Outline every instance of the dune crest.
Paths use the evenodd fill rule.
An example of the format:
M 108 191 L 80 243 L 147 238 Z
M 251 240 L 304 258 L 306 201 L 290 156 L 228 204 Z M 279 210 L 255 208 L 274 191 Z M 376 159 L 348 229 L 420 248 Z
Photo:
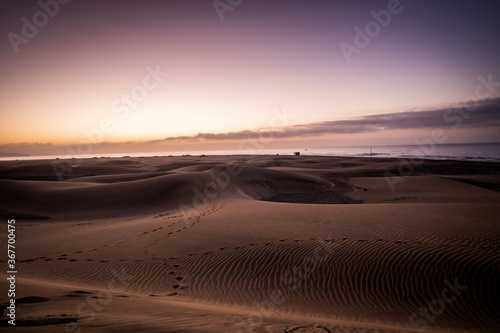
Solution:
M 500 323 L 498 277 L 500 241 L 498 177 L 496 164 L 473 163 L 452 168 L 442 161 L 429 161 L 393 193 L 381 171 L 397 168 L 398 160 L 303 157 L 275 157 L 244 156 L 231 158 L 238 168 L 228 169 L 228 161 L 225 157 L 88 160 L 75 169 L 74 177 L 61 182 L 53 180 L 42 162 L 11 162 L 2 164 L 0 214 L 17 220 L 19 253 L 17 266 L 25 286 L 19 294 L 20 332 L 53 332 L 69 325 L 98 332 L 145 330 L 159 332 L 187 329 L 198 332 L 415 332 L 424 327 L 427 332 L 495 332 Z M 194 205 L 195 195 L 206 195 L 204 205 Z M 95 313 L 91 321 L 81 305 Z M 142 309 L 124 316 L 125 310 Z

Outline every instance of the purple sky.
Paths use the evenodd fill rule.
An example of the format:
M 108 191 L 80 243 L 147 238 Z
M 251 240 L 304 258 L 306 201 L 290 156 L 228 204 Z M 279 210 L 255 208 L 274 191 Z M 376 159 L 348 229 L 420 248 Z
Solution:
M 296 133 L 295 136 L 277 135 L 275 144 L 291 147 L 304 139 L 317 146 L 411 143 L 439 127 L 449 132 L 449 142 L 500 142 L 498 102 L 480 122 L 474 122 L 455 109 L 448 117 L 462 117 L 460 127 L 440 116 L 422 126 L 405 126 L 399 117 L 395 126 L 384 125 L 365 130 L 367 116 L 446 109 L 453 105 L 463 109 L 465 99 L 481 100 L 481 108 L 487 99 L 500 97 L 500 44 L 498 40 L 500 3 L 493 1 L 352 1 L 243 1 L 235 7 L 219 1 L 230 10 L 218 13 L 212 1 L 70 1 L 66 4 L 58 4 L 58 12 L 51 17 L 43 13 L 39 1 L 2 2 L 0 28 L 3 37 L 0 46 L 1 72 L 0 89 L 0 152 L 24 150 L 34 154 L 40 149 L 36 143 L 60 146 L 90 142 L 97 146 L 102 140 L 110 150 L 128 145 L 122 142 L 137 142 L 125 150 L 155 149 L 167 151 L 186 144 L 208 148 L 236 148 L 243 135 L 261 130 Z M 313 128 L 315 123 L 330 127 L 326 131 L 294 132 L 296 127 Z M 23 24 L 39 23 L 36 34 L 24 27 L 32 36 L 23 36 Z M 276 121 L 276 113 L 286 109 L 293 116 L 284 121 Z M 342 130 L 346 120 L 358 123 L 359 130 Z M 368 34 L 369 42 L 356 35 L 355 27 Z M 53 11 L 56 0 L 41 0 Z M 386 21 L 376 24 L 373 11 Z M 243 133 L 236 137 L 223 133 Z M 220 134 L 215 137 L 198 133 Z M 346 57 L 345 50 L 355 50 Z

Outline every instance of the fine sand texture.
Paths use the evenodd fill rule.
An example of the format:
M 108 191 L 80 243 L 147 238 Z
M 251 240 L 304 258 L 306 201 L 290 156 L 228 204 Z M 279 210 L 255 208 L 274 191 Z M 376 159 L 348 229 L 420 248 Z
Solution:
M 16 332 L 241 332 L 499 332 L 500 322 L 500 164 L 490 163 L 422 160 L 410 162 L 396 159 L 297 156 L 186 156 L 180 157 L 122 158 L 100 158 L 76 160 L 0 162 L 0 244 L 0 302 L 3 312 L 0 323 L 0 330 Z M 8 327 L 7 226 L 7 219 L 16 219 L 16 328 Z

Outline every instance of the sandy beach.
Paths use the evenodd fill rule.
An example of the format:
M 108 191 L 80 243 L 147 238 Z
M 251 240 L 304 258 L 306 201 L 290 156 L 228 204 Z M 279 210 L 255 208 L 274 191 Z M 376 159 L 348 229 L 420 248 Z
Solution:
M 68 161 L 0 161 L 0 214 L 4 220 L 15 219 L 16 251 L 16 327 L 9 330 L 19 332 L 397 332 L 497 332 L 500 322 L 500 192 L 500 164 L 490 163 L 427 160 L 410 170 L 402 168 L 400 159 L 297 156 L 186 156 L 182 157 L 102 158 Z M 0 231 L 2 267 L 7 267 L 7 223 L 2 223 Z M 9 298 L 2 292 L 2 324 L 7 320 Z M 6 269 L 0 271 L 2 290 L 9 290 Z M 53 162 L 66 168 L 61 181 L 55 172 Z

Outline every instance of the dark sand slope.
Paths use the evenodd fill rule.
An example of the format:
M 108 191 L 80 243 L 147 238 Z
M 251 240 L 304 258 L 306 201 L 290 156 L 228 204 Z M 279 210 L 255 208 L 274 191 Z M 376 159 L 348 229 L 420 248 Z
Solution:
M 416 332 L 425 326 L 425 332 L 496 332 L 500 324 L 500 204 L 498 165 L 486 163 L 460 163 L 440 161 L 427 161 L 392 191 L 383 175 L 387 170 L 396 174 L 400 160 L 309 157 L 236 156 L 238 170 L 229 168 L 227 157 L 126 159 L 95 159 L 83 161 L 62 183 L 53 179 L 47 161 L 0 163 L 0 216 L 17 219 L 18 297 L 18 330 L 30 332 L 76 331 L 103 332 L 129 331 L 168 332 Z M 2 275 L 2 291 L 7 289 L 6 279 Z M 6 293 L 1 293 L 0 302 L 7 302 Z M 6 264 L 6 255 L 1 254 L 2 265 Z M 7 232 L 3 223 L 1 233 Z
M 113 175 L 93 177 L 81 177 L 64 182 L 27 180 L 0 180 L 0 194 L 4 199 L 0 206 L 2 210 L 59 218 L 69 218 L 98 217 L 148 213 L 178 208 L 180 204 L 193 204 L 193 199 L 199 191 L 204 200 L 220 198 L 222 193 L 230 197 L 242 197 L 260 199 L 267 198 L 282 193 L 320 193 L 333 189 L 334 185 L 318 178 L 286 172 L 252 167 L 238 167 L 238 173 L 230 178 L 224 178 L 219 181 L 227 186 L 219 187 L 210 175 L 217 178 L 227 168 L 223 167 L 210 167 L 209 170 L 196 172 L 186 171 L 165 175 L 159 175 L 138 180 L 116 181 L 117 177 Z

